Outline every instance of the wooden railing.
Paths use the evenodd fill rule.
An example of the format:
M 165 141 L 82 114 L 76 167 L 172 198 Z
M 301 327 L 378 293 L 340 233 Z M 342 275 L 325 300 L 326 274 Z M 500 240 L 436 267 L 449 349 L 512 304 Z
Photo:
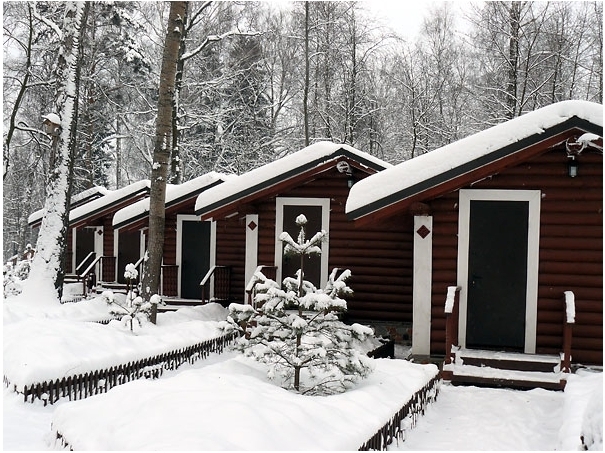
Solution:
M 61 398 L 67 398 L 71 401 L 106 392 L 113 387 L 141 378 L 154 379 L 162 376 L 164 370 L 174 370 L 186 362 L 192 364 L 198 360 L 206 358 L 210 353 L 222 353 L 225 347 L 231 343 L 236 336 L 231 334 L 207 340 L 188 347 L 167 352 L 163 354 L 114 366 L 105 369 L 90 372 L 27 385 L 20 389 L 14 386 L 13 391 L 24 394 L 24 402 L 42 400 L 45 404 L 53 404 Z M 10 378 L 5 375 L 3 380 L 6 388 L 11 386 Z
M 74 273 L 79 276 L 84 268 L 86 268 L 96 257 L 96 253 L 94 252 L 90 252 L 77 266 Z
M 161 269 L 161 285 L 160 292 L 161 296 L 174 297 L 178 295 L 178 265 L 168 265 L 162 264 Z
M 561 371 L 565 373 L 571 373 L 571 355 L 572 333 L 573 324 L 575 323 L 575 294 L 571 291 L 564 291 L 565 315 L 565 319 L 563 327 L 563 351 L 561 367 Z
M 213 277 L 214 288 L 213 301 L 229 302 L 231 298 L 230 295 L 230 280 L 231 268 L 228 266 L 212 266 L 202 280 L 200 284 L 203 303 L 210 302 L 210 284 Z
M 260 265 L 256 269 L 252 277 L 246 286 L 245 290 L 247 297 L 247 304 L 254 306 L 256 308 L 254 301 L 254 296 L 256 292 L 256 286 L 261 280 L 257 277 L 257 273 L 262 273 L 266 277 L 270 279 L 275 279 L 276 277 L 277 267 L 275 266 Z
M 453 345 L 458 345 L 458 331 L 459 309 L 459 299 L 460 287 L 456 286 L 450 286 L 448 289 L 445 306 L 446 325 L 445 340 L 445 364 L 451 364 L 454 358 L 452 354 Z
M 115 264 L 116 258 L 113 256 L 98 256 L 82 272 L 77 274 L 78 278 L 83 284 L 83 294 L 87 295 L 90 289 L 97 284 L 97 275 L 101 275 L 102 280 L 114 281 Z M 112 279 L 107 279 L 109 273 L 112 275 Z M 110 271 L 114 270 L 114 272 Z

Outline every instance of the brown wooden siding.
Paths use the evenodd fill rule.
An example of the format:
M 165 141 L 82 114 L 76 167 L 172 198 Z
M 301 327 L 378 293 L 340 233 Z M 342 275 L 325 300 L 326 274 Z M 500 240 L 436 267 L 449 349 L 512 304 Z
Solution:
M 245 239 L 246 235 L 245 224 L 245 216 L 235 216 L 231 218 L 217 221 L 216 230 L 216 265 L 229 266 L 231 269 L 230 296 L 234 302 L 244 303 L 245 275 Z
M 552 150 L 523 163 L 466 187 L 476 189 L 521 189 L 542 191 L 540 233 L 540 257 L 538 283 L 537 353 L 557 353 L 561 351 L 564 314 L 563 291 L 572 290 L 576 297 L 576 323 L 573 330 L 572 357 L 574 362 L 601 364 L 603 344 L 603 289 L 602 154 L 585 151 L 579 158 L 579 177 L 573 178 L 567 177 L 567 158 L 564 149 Z M 434 217 L 434 272 L 433 281 L 431 351 L 435 354 L 443 353 L 444 336 L 443 323 L 443 308 L 447 286 L 456 283 L 450 279 L 456 275 L 456 261 L 454 252 L 457 248 L 457 191 L 430 202 Z
M 165 265 L 176 265 L 177 230 L 177 218 L 176 214 L 172 213 L 173 214 L 167 214 L 165 218 L 165 233 L 164 240 L 163 263 Z
M 352 276 L 349 283 L 355 294 L 348 301 L 348 316 L 352 319 L 377 320 L 404 322 L 412 322 L 412 219 L 408 216 L 398 216 L 375 225 L 357 227 L 347 220 L 344 210 L 348 191 L 346 176 L 333 169 L 311 180 L 276 196 L 283 197 L 318 198 L 330 198 L 329 257 L 329 272 L 335 267 L 351 269 Z M 244 292 L 245 283 L 243 278 L 245 253 L 245 228 L 242 215 L 237 215 L 234 219 L 218 221 L 217 226 L 217 264 L 232 265 L 232 294 L 239 298 Z M 258 244 L 258 265 L 273 265 L 275 249 L 275 195 L 257 201 L 253 206 L 259 216 Z

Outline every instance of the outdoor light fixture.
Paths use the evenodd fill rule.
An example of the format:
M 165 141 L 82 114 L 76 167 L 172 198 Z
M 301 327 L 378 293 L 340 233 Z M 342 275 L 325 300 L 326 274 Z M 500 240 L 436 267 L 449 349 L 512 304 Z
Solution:
M 568 175 L 573 178 L 577 176 L 578 174 L 578 162 L 575 157 L 576 156 L 570 156 L 568 162 Z
M 337 170 L 341 173 L 345 173 L 348 177 L 347 181 L 347 185 L 349 189 L 355 184 L 355 180 L 353 177 L 353 172 L 351 167 L 348 162 L 344 161 L 339 161 L 336 166 Z
M 568 176 L 573 178 L 578 175 L 578 168 L 579 164 L 577 158 L 586 146 L 586 141 L 580 139 L 576 135 L 568 138 L 565 142 L 568 160 Z

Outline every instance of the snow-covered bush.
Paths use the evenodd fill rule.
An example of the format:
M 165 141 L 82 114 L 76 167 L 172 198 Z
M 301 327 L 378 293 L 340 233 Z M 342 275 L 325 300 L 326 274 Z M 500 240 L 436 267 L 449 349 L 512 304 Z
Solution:
M 22 282 L 28 278 L 31 266 L 31 258 L 33 255 L 33 250 L 30 244 L 27 244 L 26 249 L 22 256 L 26 259 L 18 260 L 14 266 L 11 261 L 10 261 L 5 264 L 3 268 L 4 298 L 20 294 L 22 290 Z M 16 254 L 14 258 L 19 258 Z
M 268 376 L 279 381 L 282 386 L 306 394 L 328 394 L 342 392 L 360 379 L 370 374 L 372 370 L 372 361 L 355 345 L 374 335 L 371 328 L 357 324 L 347 325 L 339 320 L 338 314 L 346 310 L 346 301 L 340 297 L 353 293 L 345 281 L 351 275 L 348 269 L 337 277 L 337 269 L 332 271 L 325 290 L 318 289 L 308 281 L 304 280 L 304 269 L 299 269 L 295 278 L 289 277 L 284 279 L 282 288 L 279 284 L 260 273 L 256 274 L 258 292 L 255 297 L 255 305 L 230 304 L 229 317 L 221 326 L 227 332 L 239 331 L 242 335 L 235 344 L 235 348 L 269 366 Z M 296 242 L 286 233 L 282 233 L 280 240 L 285 244 L 284 253 L 300 256 L 321 252 L 319 245 L 326 235 L 325 231 L 318 232 L 308 241 L 305 237 L 306 218 L 302 215 L 297 218 L 297 223 L 300 227 L 300 233 Z

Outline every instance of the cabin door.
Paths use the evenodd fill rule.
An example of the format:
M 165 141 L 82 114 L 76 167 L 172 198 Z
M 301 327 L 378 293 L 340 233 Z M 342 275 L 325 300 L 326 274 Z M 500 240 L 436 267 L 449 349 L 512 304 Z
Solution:
M 141 258 L 141 236 L 140 231 L 136 230 L 137 231 L 120 231 L 113 233 L 118 235 L 118 247 L 116 255 L 117 257 L 117 277 L 116 281 L 120 283 L 126 283 L 124 276 L 126 265 L 130 264 L 134 264 Z M 143 277 L 140 275 L 139 279 Z
M 329 199 L 277 198 L 276 226 L 276 238 L 275 261 L 277 268 L 277 277 L 280 282 L 287 277 L 294 277 L 301 265 L 300 259 L 296 256 L 283 256 L 284 244 L 278 239 L 281 232 L 287 232 L 296 243 L 301 228 L 296 224 L 296 218 L 303 213 L 307 220 L 305 231 L 307 240 L 321 230 L 329 231 Z M 322 255 L 311 255 L 304 258 L 304 266 L 305 280 L 309 281 L 318 288 L 324 288 L 327 281 L 328 269 L 328 244 L 327 240 L 321 245 Z
M 200 221 L 198 217 L 194 216 L 183 216 L 177 216 L 177 263 L 179 266 L 179 293 L 181 298 L 190 299 L 201 299 L 201 288 L 200 283 L 211 267 L 212 249 L 212 221 Z
M 73 249 L 75 249 L 73 267 L 74 271 L 82 272 L 89 265 L 93 262 L 95 258 L 103 254 L 103 226 L 96 227 L 85 227 L 78 229 L 73 228 Z M 90 252 L 95 252 L 96 256 L 89 256 Z M 84 261 L 88 256 L 88 260 Z M 96 278 L 100 278 L 98 274 Z
M 535 295 L 537 263 L 534 257 L 537 253 L 537 240 L 530 230 L 530 222 L 534 217 L 531 213 L 532 205 L 531 200 L 519 198 L 515 191 L 461 191 L 461 215 L 466 217 L 467 224 L 464 229 L 466 256 L 466 275 L 461 286 L 466 289 L 465 330 L 465 347 L 527 352 L 535 347 Z M 522 191 L 522 195 L 532 191 Z

